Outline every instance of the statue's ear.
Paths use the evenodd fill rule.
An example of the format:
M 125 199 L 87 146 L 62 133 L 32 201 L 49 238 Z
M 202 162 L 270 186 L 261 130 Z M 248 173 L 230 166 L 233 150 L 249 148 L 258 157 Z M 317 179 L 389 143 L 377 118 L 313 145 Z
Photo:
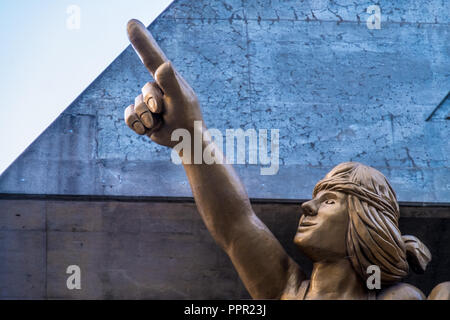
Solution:
M 403 235 L 402 238 L 404 242 L 406 250 L 407 258 L 409 264 L 412 270 L 416 273 L 421 274 L 425 272 L 426 268 L 432 257 L 430 252 L 426 246 L 417 238 L 413 236 L 409 235 Z

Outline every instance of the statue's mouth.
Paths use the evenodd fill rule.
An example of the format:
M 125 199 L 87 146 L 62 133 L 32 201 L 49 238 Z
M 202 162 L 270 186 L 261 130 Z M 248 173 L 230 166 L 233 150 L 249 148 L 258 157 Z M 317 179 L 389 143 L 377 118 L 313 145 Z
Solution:
M 308 227 L 310 227 L 316 225 L 316 223 L 313 223 L 308 221 L 304 221 L 300 223 L 299 228 Z

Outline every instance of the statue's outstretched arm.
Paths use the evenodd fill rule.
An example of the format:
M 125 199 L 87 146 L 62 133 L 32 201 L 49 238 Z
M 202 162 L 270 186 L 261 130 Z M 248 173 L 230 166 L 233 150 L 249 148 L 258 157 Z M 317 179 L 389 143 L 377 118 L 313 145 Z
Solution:
M 291 288 L 298 286 L 305 276 L 298 266 L 287 254 L 278 241 L 252 210 L 246 191 L 231 165 L 225 164 L 206 164 L 202 162 L 196 165 L 193 143 L 191 156 L 186 150 L 178 150 L 184 166 L 199 211 L 209 231 L 216 241 L 228 254 L 246 287 L 253 298 L 268 299 L 280 298 L 287 285 Z M 174 69 L 145 27 L 139 21 L 131 20 L 128 24 L 128 32 L 130 40 L 145 65 L 155 79 L 155 83 L 147 83 L 142 90 L 142 94 L 137 97 L 134 105 L 130 105 L 125 111 L 125 122 L 138 134 L 146 134 L 156 143 L 173 148 L 180 142 L 170 140 L 175 129 L 181 129 L 181 134 L 186 133 L 193 137 L 206 129 L 196 95 L 190 86 Z M 212 142 L 203 142 L 203 148 L 215 148 L 216 156 L 222 155 Z

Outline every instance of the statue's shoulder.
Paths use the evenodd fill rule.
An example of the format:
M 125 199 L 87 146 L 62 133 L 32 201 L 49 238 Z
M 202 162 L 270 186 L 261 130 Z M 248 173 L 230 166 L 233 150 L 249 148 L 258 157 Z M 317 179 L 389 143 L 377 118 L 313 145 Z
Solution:
M 426 298 L 423 292 L 419 289 L 409 284 L 405 283 L 398 283 L 386 288 L 381 290 L 381 291 L 377 296 L 377 300 L 425 300 Z
M 441 283 L 434 287 L 434 288 L 431 292 L 428 297 L 429 300 L 450 300 L 450 281 L 446 282 Z

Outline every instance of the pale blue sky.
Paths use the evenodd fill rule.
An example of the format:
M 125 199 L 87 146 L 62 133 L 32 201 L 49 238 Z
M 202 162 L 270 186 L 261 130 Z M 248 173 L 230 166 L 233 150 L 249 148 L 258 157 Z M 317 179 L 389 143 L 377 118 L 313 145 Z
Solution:
M 0 80 L 1 99 L 0 108 L 0 174 L 4 171 L 56 118 L 123 50 L 128 44 L 126 33 L 126 24 L 129 19 L 136 18 L 148 25 L 173 1 L 169 0 L 41 0 L 37 1 L 21 0 L 0 0 L 0 41 L 1 45 L 0 64 L 1 75 Z M 67 27 L 67 20 L 74 22 L 73 13 L 66 12 L 71 4 L 80 9 L 79 29 L 71 29 Z

